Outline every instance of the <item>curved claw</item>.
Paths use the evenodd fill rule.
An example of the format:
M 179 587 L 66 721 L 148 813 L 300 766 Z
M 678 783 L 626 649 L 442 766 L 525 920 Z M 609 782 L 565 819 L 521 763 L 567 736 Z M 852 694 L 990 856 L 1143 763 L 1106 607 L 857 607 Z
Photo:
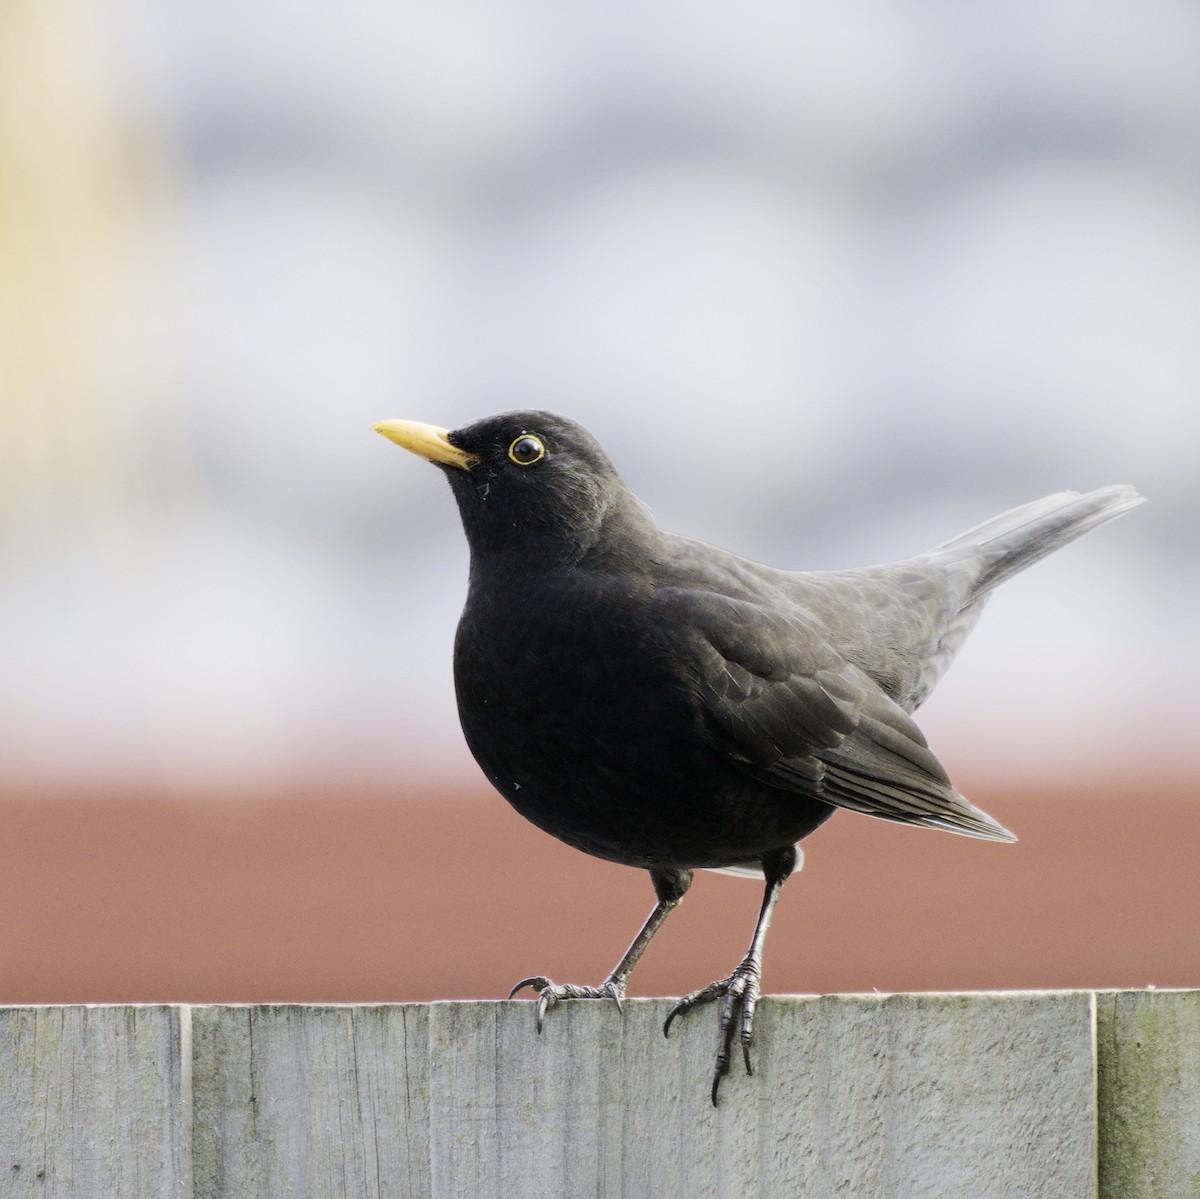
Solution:
M 663 1026 L 663 1034 L 665 1038 L 669 1038 L 669 1033 L 672 1022 L 679 1016 L 685 1013 L 686 1009 L 682 1006 L 683 1001 L 681 1000 L 673 1006 L 666 1019 Z
M 669 1037 L 669 1030 L 672 1023 L 676 1018 L 685 1015 L 694 1008 L 702 1004 L 712 1001 L 724 993 L 724 989 L 732 980 L 732 975 L 730 979 L 720 980 L 714 982 L 681 998 L 672 1008 L 663 1026 L 664 1037 Z
M 549 986 L 541 990 L 535 1009 L 535 1024 L 536 1032 L 540 1036 L 542 1032 L 545 1015 L 557 1002 L 558 996 L 553 986 Z
M 600 989 L 613 1001 L 619 1013 L 623 1018 L 623 1000 L 624 998 L 623 991 L 609 979 Z
M 554 985 L 550 979 L 544 976 L 532 976 L 522 980 L 513 987 L 508 997 L 511 1001 L 517 993 L 526 987 L 539 991 Z

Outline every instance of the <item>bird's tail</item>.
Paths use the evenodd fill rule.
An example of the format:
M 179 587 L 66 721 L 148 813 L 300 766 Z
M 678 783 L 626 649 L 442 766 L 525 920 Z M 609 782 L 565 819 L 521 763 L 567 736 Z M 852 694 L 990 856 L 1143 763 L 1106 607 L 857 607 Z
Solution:
M 971 586 L 971 600 L 979 598 L 1003 581 L 1099 525 L 1145 503 L 1144 498 L 1130 485 L 1114 485 L 1084 494 L 1068 491 L 1053 494 L 1013 509 L 980 524 L 928 552 L 930 558 L 974 559 L 980 571 Z

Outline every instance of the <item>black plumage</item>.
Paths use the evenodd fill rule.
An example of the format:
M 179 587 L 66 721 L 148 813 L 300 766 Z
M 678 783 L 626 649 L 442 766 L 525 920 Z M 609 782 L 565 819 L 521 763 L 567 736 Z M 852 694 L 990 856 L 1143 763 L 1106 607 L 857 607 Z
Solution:
M 557 984 L 541 975 L 521 982 L 538 990 L 537 1024 L 560 998 L 622 998 L 629 974 L 664 918 L 685 894 L 695 868 L 730 869 L 765 877 L 764 900 L 749 952 L 731 975 L 680 1000 L 666 1023 L 704 1001 L 722 1000 L 713 1102 L 738 1035 L 747 1068 L 765 933 L 778 892 L 797 863 L 796 844 L 841 807 L 896 821 L 1007 842 L 1013 835 L 957 792 L 911 717 L 958 650 L 993 586 L 1091 528 L 1143 502 L 1132 488 L 1117 485 L 1084 495 L 1065 491 L 1010 511 L 912 559 L 854 570 L 799 574 L 757 564 L 657 528 L 590 433 L 560 416 L 531 410 L 488 418 L 454 431 L 394 420 L 375 427 L 383 435 L 440 466 L 452 485 L 470 547 L 470 588 L 455 640 L 454 671 L 461 723 L 470 749 L 491 782 L 522 816 L 584 853 L 649 870 L 659 903 L 609 978 L 597 988 Z

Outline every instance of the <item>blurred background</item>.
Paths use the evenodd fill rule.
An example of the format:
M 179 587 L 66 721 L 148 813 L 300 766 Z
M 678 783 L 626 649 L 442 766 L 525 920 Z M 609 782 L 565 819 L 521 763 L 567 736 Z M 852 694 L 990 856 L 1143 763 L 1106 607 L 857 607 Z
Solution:
M 0 906 L 0 1003 L 129 1000 L 377 1000 L 501 996 L 523 974 L 598 982 L 654 899 L 644 875 L 579 856 L 523 823 L 483 783 L 456 729 L 449 650 L 465 584 L 466 552 L 450 494 L 437 473 L 368 432 L 377 419 L 405 416 L 451 427 L 509 406 L 551 407 L 591 427 L 662 525 L 782 566 L 835 568 L 907 555 L 1043 492 L 1130 481 L 1153 501 L 1004 587 L 921 720 L 960 788 L 1023 838 L 1008 848 L 841 815 L 806 842 L 807 868 L 787 888 L 767 953 L 768 990 L 1200 985 L 1200 743 L 1197 726 L 1200 564 L 1200 9 L 1181 0 L 1020 1 L 990 8 L 901 0 L 837 4 L 588 5 L 173 0 L 8 0 L 0 9 Z M 730 969 L 748 941 L 760 894 L 746 881 L 704 875 L 634 976 L 634 993 L 683 993 Z

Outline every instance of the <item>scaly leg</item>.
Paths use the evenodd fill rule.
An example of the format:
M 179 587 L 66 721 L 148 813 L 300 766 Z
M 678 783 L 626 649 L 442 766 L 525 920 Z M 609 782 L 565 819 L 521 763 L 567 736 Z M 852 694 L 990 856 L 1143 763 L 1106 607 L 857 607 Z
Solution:
M 735 1027 L 739 1029 L 744 1061 L 748 1075 L 753 1073 L 750 1058 L 754 1010 L 760 994 L 763 946 L 773 911 L 784 883 L 795 868 L 797 857 L 795 847 L 766 854 L 761 860 L 766 880 L 764 897 L 752 939 L 746 956 L 730 975 L 680 999 L 672 1009 L 664 1025 L 664 1035 L 668 1035 L 671 1024 L 678 1017 L 703 1004 L 722 999 L 715 1070 L 711 1096 L 714 1107 L 718 1104 L 718 1087 L 730 1068 Z
M 527 986 L 539 992 L 535 1016 L 537 1032 L 541 1032 L 545 1013 L 561 999 L 612 999 L 620 1011 L 628 978 L 666 917 L 681 901 L 692 881 L 692 870 L 681 869 L 668 871 L 650 870 L 650 876 L 659 900 L 633 941 L 605 981 L 597 987 L 566 984 L 556 984 L 546 976 L 533 976 L 518 983 L 509 995 L 510 999 Z

